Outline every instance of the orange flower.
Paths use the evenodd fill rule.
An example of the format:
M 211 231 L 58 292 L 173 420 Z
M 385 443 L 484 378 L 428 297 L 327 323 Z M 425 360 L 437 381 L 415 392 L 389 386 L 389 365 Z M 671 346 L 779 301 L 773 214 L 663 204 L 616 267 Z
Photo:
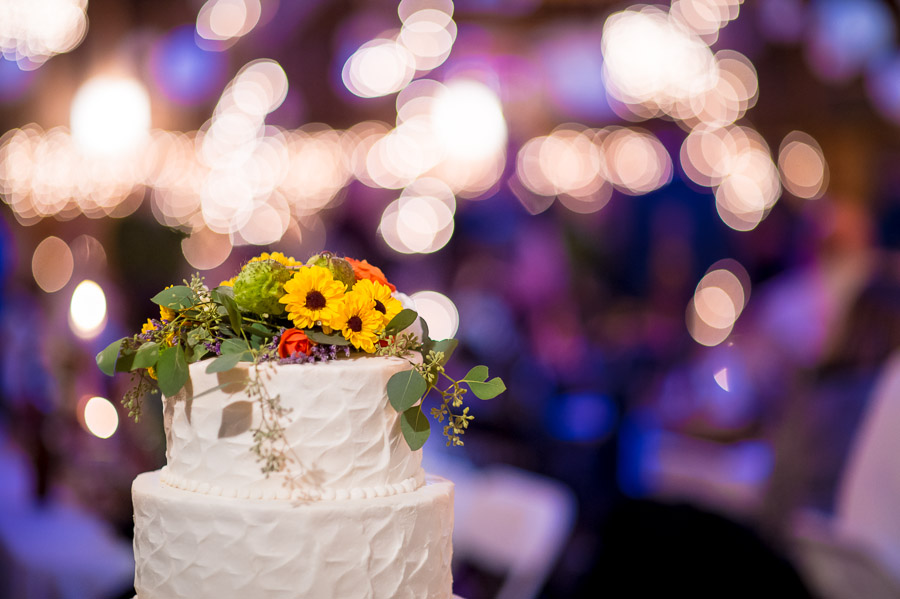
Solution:
M 299 353 L 309 355 L 309 351 L 313 343 L 301 329 L 292 328 L 284 331 L 279 342 L 278 352 L 280 357 L 287 358 Z
M 392 292 L 396 291 L 396 286 L 388 282 L 384 274 L 379 268 L 368 263 L 367 260 L 357 260 L 347 257 L 344 258 L 352 265 L 357 280 L 369 280 L 381 283 L 389 287 Z

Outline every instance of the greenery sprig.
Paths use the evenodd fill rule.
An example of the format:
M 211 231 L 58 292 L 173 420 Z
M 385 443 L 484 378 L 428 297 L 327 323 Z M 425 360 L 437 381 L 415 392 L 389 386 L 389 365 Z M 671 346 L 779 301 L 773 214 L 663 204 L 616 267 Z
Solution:
M 469 415 L 467 406 L 461 411 L 455 411 L 464 405 L 464 395 L 470 390 L 478 398 L 484 400 L 492 399 L 506 390 L 506 386 L 498 376 L 488 381 L 489 372 L 487 366 L 475 366 L 460 381 L 450 377 L 445 371 L 445 366 L 458 345 L 457 339 L 449 339 L 437 341 L 430 339 L 425 321 L 420 319 L 423 330 L 421 342 L 411 335 L 390 336 L 392 329 L 389 324 L 384 337 L 386 344 L 376 352 L 382 355 L 408 356 L 414 352 L 421 353 L 422 362 L 409 361 L 413 368 L 393 375 L 388 381 L 387 390 L 389 400 L 394 409 L 401 413 L 401 432 L 412 451 L 421 448 L 430 436 L 430 424 L 422 409 L 422 403 L 430 391 L 434 390 L 441 398 L 440 406 L 431 408 L 431 415 L 440 422 L 448 421 L 443 430 L 448 445 L 463 445 L 461 438 L 473 416 Z M 400 319 L 398 326 L 417 318 L 417 314 L 411 310 L 403 310 L 394 320 Z M 442 388 L 440 384 L 443 380 L 449 381 Z

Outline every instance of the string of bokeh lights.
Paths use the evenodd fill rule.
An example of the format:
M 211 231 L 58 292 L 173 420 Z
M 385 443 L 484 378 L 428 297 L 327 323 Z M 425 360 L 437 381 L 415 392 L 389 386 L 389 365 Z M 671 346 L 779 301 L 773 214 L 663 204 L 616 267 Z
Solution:
M 457 33 L 451 0 L 403 0 L 398 8 L 401 25 L 361 44 L 343 65 L 342 80 L 347 89 L 362 99 L 397 94 L 395 122 L 366 121 L 340 131 L 319 123 L 288 130 L 268 125 L 265 118 L 285 100 L 289 81 L 275 60 L 256 60 L 244 66 L 224 89 L 210 119 L 196 132 L 151 130 L 148 93 L 135 79 L 91 79 L 77 92 L 69 125 L 45 131 L 32 124 L 0 137 L 0 193 L 21 224 L 30 225 L 44 218 L 124 217 L 138 209 L 148 189 L 152 214 L 161 224 L 188 232 L 181 249 L 190 265 L 204 271 L 224 263 L 234 246 L 275 244 L 289 231 L 300 238 L 323 227 L 318 213 L 340 201 L 341 192 L 353 179 L 371 187 L 399 191 L 383 211 L 377 231 L 390 249 L 403 254 L 439 252 L 452 238 L 458 198 L 471 200 L 486 196 L 501 183 L 507 159 L 508 127 L 496 86 L 461 74 L 439 82 L 426 75 L 449 58 Z M 556 201 L 574 213 L 592 213 L 604 208 L 616 191 L 633 197 L 659 189 L 673 179 L 676 165 L 659 138 L 636 123 L 662 117 L 678 123 L 687 133 L 676 160 L 684 175 L 698 185 L 710 188 L 721 220 L 735 231 L 752 231 L 771 210 L 785 189 L 797 198 L 818 199 L 827 187 L 828 168 L 820 147 L 810 135 L 794 131 L 782 140 L 776 158 L 762 136 L 748 125 L 737 124 L 755 104 L 759 93 L 757 73 L 750 59 L 734 50 L 710 50 L 722 27 L 739 16 L 740 0 L 674 0 L 669 8 L 642 5 L 611 14 L 602 26 L 603 83 L 612 109 L 632 125 L 598 128 L 569 123 L 523 143 L 516 153 L 514 171 L 506 183 L 530 214 L 544 212 Z M 714 265 L 699 284 L 685 315 L 688 329 L 698 343 L 715 346 L 728 338 L 749 297 L 749 278 L 737 262 Z M 258 0 L 208 0 L 197 14 L 196 33 L 207 42 L 227 45 L 254 29 L 263 11 Z M 71 253 L 63 240 L 48 238 L 37 247 L 32 264 L 36 281 L 49 293 L 65 287 L 71 275 Z M 456 309 L 448 298 L 441 301 L 447 315 Z

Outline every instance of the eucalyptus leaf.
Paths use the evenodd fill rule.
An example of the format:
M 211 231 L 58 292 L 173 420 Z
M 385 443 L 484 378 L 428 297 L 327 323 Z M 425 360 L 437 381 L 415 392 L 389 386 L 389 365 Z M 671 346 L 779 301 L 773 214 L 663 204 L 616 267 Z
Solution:
M 424 318 L 419 317 L 419 322 L 421 327 L 422 335 L 422 350 L 423 358 L 433 347 L 435 342 L 430 338 L 429 333 L 429 329 L 427 323 Z
M 156 370 L 160 389 L 165 396 L 170 397 L 174 396 L 182 388 L 189 378 L 189 373 L 185 354 L 181 344 L 163 349 L 160 353 Z
M 480 399 L 485 400 L 491 399 L 502 393 L 507 389 L 504 383 L 499 377 L 496 377 L 486 382 L 466 381 L 465 382 L 476 396 Z
M 481 365 L 474 367 L 463 377 L 462 382 L 482 382 L 486 381 L 489 374 L 488 367 Z
M 259 323 L 245 323 L 241 326 L 245 332 L 263 338 L 272 338 L 275 336 L 276 332 L 264 325 Z
M 129 349 L 123 347 L 120 351 L 116 362 L 115 369 L 118 372 L 128 372 L 134 369 L 133 364 L 135 357 L 135 350 Z
M 150 300 L 157 304 L 175 310 L 179 310 L 191 307 L 197 303 L 197 299 L 193 291 L 188 286 L 175 286 L 162 290 Z
M 387 384 L 387 390 L 389 401 L 396 411 L 403 412 L 419 401 L 426 392 L 428 388 L 427 382 L 417 370 L 408 370 L 394 374 L 389 380 Z
M 233 298 L 233 293 L 230 295 L 220 292 L 219 297 L 228 317 L 232 329 L 236 332 L 241 330 L 242 323 L 242 319 L 239 308 Z
M 409 408 L 402 413 L 400 421 L 401 431 L 410 449 L 414 451 L 420 449 L 427 440 L 430 434 L 430 424 L 426 416 L 421 410 L 419 406 L 414 406 Z
M 147 368 L 155 366 L 159 358 L 159 344 L 156 342 L 144 343 L 137 351 L 131 366 L 132 370 L 140 368 Z
M 99 368 L 103 373 L 113 377 L 114 374 L 117 360 L 120 349 L 126 338 L 122 338 L 115 341 L 110 344 L 96 356 L 96 361 Z
M 231 354 L 240 354 L 244 352 L 249 351 L 250 347 L 243 339 L 232 338 L 224 340 L 221 344 L 220 349 L 222 355 Z
M 403 309 L 388 323 L 385 329 L 385 335 L 394 335 L 404 330 L 414 323 L 418 315 L 414 310 L 408 309 Z
M 188 363 L 193 363 L 198 361 L 202 359 L 209 351 L 205 345 L 201 344 L 197 344 L 192 347 L 187 355 L 187 359 Z
M 215 298 L 214 294 L 221 296 L 226 296 L 232 299 L 234 298 L 234 291 L 232 286 L 224 285 L 220 285 L 210 292 L 215 301 L 221 301 Z
M 314 329 L 303 329 L 308 338 L 316 343 L 324 345 L 332 345 L 343 346 L 348 345 L 351 343 L 340 334 L 336 333 L 329 335 Z

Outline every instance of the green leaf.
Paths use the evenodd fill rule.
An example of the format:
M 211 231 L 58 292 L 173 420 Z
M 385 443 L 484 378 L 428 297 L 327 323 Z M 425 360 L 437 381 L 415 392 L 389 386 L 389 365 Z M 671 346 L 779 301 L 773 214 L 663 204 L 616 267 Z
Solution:
M 115 369 L 118 356 L 122 344 L 126 338 L 122 338 L 109 345 L 96 356 L 96 361 L 99 368 L 103 373 L 109 376 L 113 376 Z
M 430 434 L 430 424 L 426 416 L 421 410 L 419 406 L 414 406 L 409 408 L 402 413 L 400 421 L 401 431 L 410 449 L 414 451 L 420 449 L 427 440 Z
M 235 367 L 240 361 L 242 354 L 238 353 L 233 353 L 229 354 L 224 354 L 211 361 L 211 362 L 207 367 L 205 372 L 209 374 L 227 371 Z
M 236 332 L 241 330 L 242 323 L 242 319 L 239 308 L 233 298 L 233 290 L 225 285 L 217 288 L 214 292 L 211 293 L 211 297 L 220 304 L 225 310 L 232 328 Z
M 474 367 L 463 377 L 462 381 L 468 382 L 472 381 L 477 382 L 482 382 L 486 381 L 489 374 L 487 366 L 480 365 Z
M 127 349 L 123 347 L 120 351 L 115 368 L 117 372 L 128 372 L 134 369 L 133 364 L 135 357 L 135 352 L 131 349 Z
M 234 294 L 233 287 L 227 285 L 223 285 L 217 287 L 209 293 L 213 300 L 219 303 L 222 303 L 221 296 L 227 296 L 233 300 Z
M 446 365 L 458 345 L 458 340 L 454 339 L 446 339 L 433 342 L 431 349 L 436 352 L 443 352 L 444 356 L 440 363 L 442 365 Z
M 140 346 L 135 355 L 130 369 L 147 368 L 157 365 L 156 364 L 159 358 L 159 344 L 155 342 L 147 343 Z
M 388 323 L 385 329 L 385 335 L 393 335 L 402 331 L 414 323 L 418 315 L 416 312 L 410 309 L 403 309 Z
M 252 335 L 255 335 L 262 338 L 273 338 L 275 335 L 275 331 L 265 325 L 258 323 L 252 323 L 248 324 L 243 324 L 242 327 L 244 331 Z
M 465 382 L 476 396 L 480 399 L 485 400 L 491 399 L 502 393 L 507 389 L 504 383 L 499 377 L 496 377 L 486 382 L 466 381 Z
M 336 345 L 341 346 L 348 345 L 351 343 L 339 333 L 328 335 L 320 331 L 313 329 L 302 329 L 308 338 L 316 343 L 326 345 Z
M 231 354 L 240 354 L 244 352 L 249 351 L 250 347 L 244 340 L 235 338 L 225 339 L 221 344 L 220 349 L 222 355 Z
M 392 406 L 399 412 L 403 412 L 420 400 L 427 390 L 428 386 L 426 381 L 418 371 L 414 370 L 409 370 L 394 374 L 389 380 L 387 384 L 387 389 L 388 397 Z
M 175 310 L 181 310 L 192 306 L 197 303 L 197 299 L 192 290 L 186 286 L 173 286 L 158 293 L 150 300 L 155 303 L 169 308 Z
M 173 347 L 164 348 L 160 353 L 157 368 L 157 374 L 159 387 L 163 394 L 169 397 L 174 396 L 182 388 L 189 378 L 189 374 L 185 354 L 180 344 Z
M 198 361 L 202 359 L 209 351 L 203 344 L 197 344 L 192 347 L 187 355 L 187 359 L 188 363 L 193 363 Z
M 422 348 L 423 358 L 433 347 L 435 342 L 430 338 L 429 333 L 429 329 L 427 323 L 424 318 L 419 317 L 419 320 L 422 332 L 422 337 L 421 341 L 423 346 Z

